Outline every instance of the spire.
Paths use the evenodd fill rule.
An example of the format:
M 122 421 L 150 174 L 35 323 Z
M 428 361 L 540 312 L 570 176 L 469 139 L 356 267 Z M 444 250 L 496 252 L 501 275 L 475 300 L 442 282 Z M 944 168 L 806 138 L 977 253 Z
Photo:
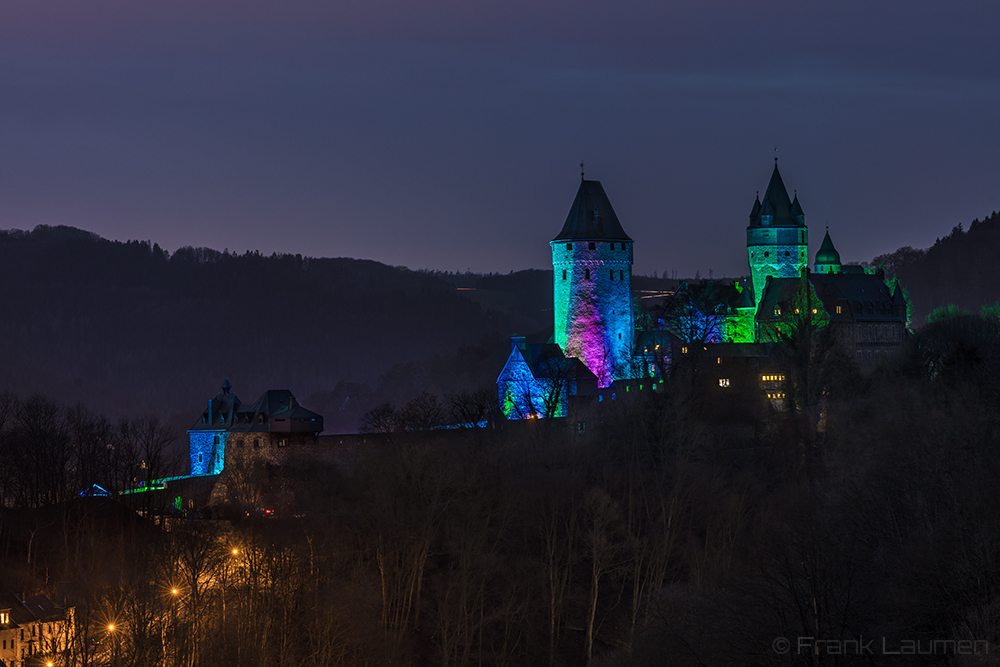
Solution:
M 226 376 L 223 384 L 221 388 L 224 395 L 225 394 L 229 394 L 232 388 L 230 381 L 228 380 L 228 376 Z
M 774 227 L 799 227 L 804 226 L 804 216 L 801 212 L 801 205 L 796 206 L 797 214 L 793 212 L 793 204 L 788 195 L 776 163 L 762 201 L 761 216 L 770 215 L 769 226 Z M 751 226 L 759 226 L 764 220 L 751 222 Z M 801 219 L 796 217 L 801 215 Z
M 600 182 L 593 180 L 583 180 L 580 186 L 563 228 L 554 241 L 569 240 L 632 240 L 624 231 Z

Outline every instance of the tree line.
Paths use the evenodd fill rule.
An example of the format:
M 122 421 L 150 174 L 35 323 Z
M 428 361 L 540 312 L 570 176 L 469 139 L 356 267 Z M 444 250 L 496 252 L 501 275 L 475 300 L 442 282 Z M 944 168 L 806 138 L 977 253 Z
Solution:
M 783 412 L 756 397 L 742 410 L 721 411 L 717 396 L 699 382 L 670 381 L 658 392 L 633 392 L 587 416 L 585 432 L 562 420 L 531 420 L 494 429 L 393 432 L 358 448 L 348 464 L 288 471 L 280 483 L 297 485 L 302 503 L 285 518 L 155 522 L 87 500 L 28 512 L 8 509 L 0 517 L 4 572 L 24 573 L 25 587 L 76 604 L 81 624 L 68 664 L 211 665 L 698 665 L 983 664 L 1000 645 L 998 493 L 995 480 L 1000 472 L 1000 388 L 1000 320 L 990 313 L 944 318 L 923 328 L 875 370 L 863 371 L 832 350 L 823 328 L 805 325 L 775 345 L 792 401 Z M 875 637 L 875 656 L 835 650 Z M 32 567 L 24 569 L 30 543 Z

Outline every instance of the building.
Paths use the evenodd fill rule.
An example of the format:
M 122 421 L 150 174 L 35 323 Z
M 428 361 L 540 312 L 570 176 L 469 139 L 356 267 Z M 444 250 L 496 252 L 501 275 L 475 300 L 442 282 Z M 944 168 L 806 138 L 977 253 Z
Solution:
M 625 232 L 601 183 L 583 178 L 562 230 L 550 243 L 553 266 L 553 337 L 545 344 L 526 345 L 523 338 L 515 337 L 505 368 L 497 379 L 499 401 L 508 419 L 541 416 L 564 416 L 574 397 L 590 396 L 592 383 L 583 368 L 596 378 L 599 403 L 615 385 L 651 378 L 659 384 L 682 362 L 706 374 L 705 365 L 694 362 L 712 345 L 717 372 L 724 366 L 740 370 L 732 377 L 721 375 L 710 379 L 722 390 L 753 377 L 770 400 L 781 400 L 783 376 L 766 361 L 772 343 L 779 342 L 803 320 L 835 330 L 837 339 L 864 366 L 903 344 L 907 307 L 901 288 L 890 288 L 880 275 L 867 273 L 858 265 L 844 265 L 827 231 L 815 259 L 815 272 L 808 269 L 808 229 L 797 192 L 790 199 L 776 161 L 763 197 L 755 197 L 745 235 L 750 276 L 736 280 L 683 283 L 677 290 L 649 302 L 646 310 L 653 328 L 637 332 L 631 285 L 633 241 Z
M 243 404 L 232 391 L 232 387 L 227 377 L 218 394 L 208 402 L 197 422 L 189 430 L 190 475 L 219 475 L 225 469 L 226 451 L 245 449 L 270 460 L 281 460 L 284 452 L 306 444 L 314 444 L 318 435 L 323 429 L 323 417 L 299 405 L 291 390 L 267 390 L 252 404 Z
M 59 655 L 68 649 L 74 621 L 74 607 L 60 608 L 44 596 L 36 596 L 26 599 L 10 594 L 0 595 L 0 663 L 9 667 L 21 667 L 27 663 L 45 664 L 51 658 L 54 663 Z
M 564 417 L 571 396 L 595 396 L 598 391 L 598 378 L 581 360 L 565 356 L 560 346 L 553 343 L 526 343 L 524 337 L 512 337 L 511 353 L 498 380 L 502 392 L 499 397 L 501 408 L 508 418 Z

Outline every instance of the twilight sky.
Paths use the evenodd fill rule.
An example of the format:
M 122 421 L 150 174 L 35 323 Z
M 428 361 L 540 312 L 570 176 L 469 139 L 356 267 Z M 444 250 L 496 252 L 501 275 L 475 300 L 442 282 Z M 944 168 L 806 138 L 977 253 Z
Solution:
M 0 3 L 0 229 L 69 224 L 115 239 L 150 239 L 171 250 L 186 245 L 366 258 L 413 268 L 495 271 L 550 267 L 548 241 L 559 232 L 577 190 L 581 159 L 588 177 L 601 180 L 635 246 L 635 272 L 740 276 L 746 270 L 745 228 L 755 192 L 766 188 L 776 150 L 786 186 L 797 190 L 811 230 L 811 256 L 819 246 L 826 221 L 843 260 L 866 260 L 904 245 L 925 247 L 957 225 L 1000 209 L 1000 4 L 994 0 L 819 1 L 641 0 L 555 2 L 444 0 L 33 0 Z

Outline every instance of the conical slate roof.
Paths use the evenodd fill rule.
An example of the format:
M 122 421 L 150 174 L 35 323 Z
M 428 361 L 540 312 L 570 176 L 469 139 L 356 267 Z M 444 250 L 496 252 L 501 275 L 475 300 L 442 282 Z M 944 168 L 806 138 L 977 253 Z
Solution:
M 788 195 L 776 163 L 757 216 L 751 218 L 750 227 L 758 227 L 763 225 L 763 216 L 771 216 L 769 227 L 804 227 L 804 215 L 796 197 L 794 206 Z M 755 203 L 754 212 L 758 210 Z
M 841 259 L 839 254 L 833 244 L 828 229 L 815 258 L 815 264 L 841 264 Z
M 632 241 L 624 231 L 600 182 L 591 180 L 583 180 L 561 232 L 552 240 L 556 241 L 565 240 L 623 240 Z

